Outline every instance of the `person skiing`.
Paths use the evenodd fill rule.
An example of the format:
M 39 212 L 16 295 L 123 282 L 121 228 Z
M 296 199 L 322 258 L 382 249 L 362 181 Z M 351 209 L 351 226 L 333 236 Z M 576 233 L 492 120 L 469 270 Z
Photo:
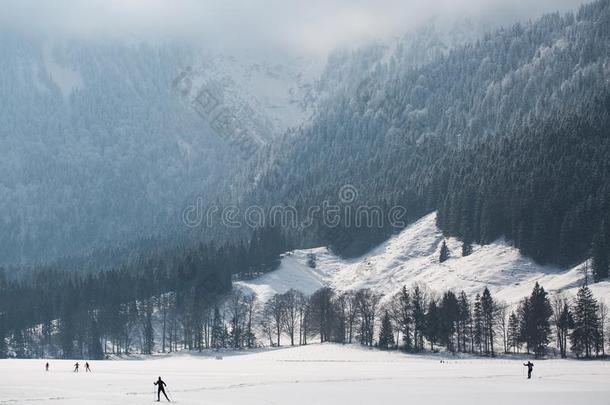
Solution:
M 85 363 L 86 371 L 87 372 L 91 372 L 90 366 L 88 362 Z
M 77 361 L 74 366 L 74 372 L 78 373 L 79 371 L 79 364 Z
M 157 395 L 158 397 L 157 402 L 160 402 L 160 395 L 162 392 L 169 403 L 170 401 L 165 391 L 165 389 L 166 383 L 162 380 L 160 376 L 156 382 L 154 382 L 154 385 L 157 385 Z
M 46 362 L 45 367 L 45 371 L 48 372 L 49 370 L 49 364 L 50 363 Z
M 524 366 L 528 368 L 528 379 L 531 379 L 531 375 L 533 370 L 534 364 L 529 361 L 528 362 L 523 364 Z

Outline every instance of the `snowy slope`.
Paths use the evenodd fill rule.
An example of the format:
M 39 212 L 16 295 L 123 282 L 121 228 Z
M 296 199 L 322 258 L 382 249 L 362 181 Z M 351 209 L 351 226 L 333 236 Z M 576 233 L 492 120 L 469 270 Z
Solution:
M 417 282 L 438 293 L 450 288 L 457 292 L 463 290 L 471 296 L 482 291 L 486 285 L 498 299 L 512 305 L 530 293 L 536 280 L 550 293 L 564 292 L 568 296 L 575 294 L 583 279 L 579 266 L 568 270 L 547 266 L 540 266 L 501 239 L 487 246 L 474 246 L 473 253 L 467 257 L 461 257 L 461 242 L 453 237 L 446 240 L 452 255 L 450 259 L 442 264 L 438 262 L 439 251 L 443 238 L 441 231 L 436 227 L 436 214 L 432 213 L 422 218 L 363 257 L 345 261 L 323 247 L 286 253 L 279 269 L 254 280 L 236 282 L 236 286 L 247 292 L 256 292 L 264 302 L 275 293 L 281 293 L 293 288 L 309 294 L 325 284 L 342 291 L 364 288 L 371 288 L 388 296 L 399 290 L 404 285 L 410 286 Z M 594 295 L 610 303 L 610 281 L 591 285 Z M 312 252 L 317 258 L 316 269 L 307 267 L 307 257 Z
M 180 96 L 187 105 L 191 106 L 202 93 L 206 96 L 204 109 L 224 109 L 242 125 L 247 126 L 263 138 L 268 139 L 281 134 L 288 128 L 297 126 L 304 122 L 311 114 L 306 102 L 314 80 L 319 75 L 323 63 L 304 57 L 278 57 L 271 59 L 258 55 L 253 55 L 247 52 L 237 56 L 231 54 L 206 52 L 196 59 L 192 66 L 187 66 L 181 74 Z M 214 111 L 205 111 L 206 119 L 213 120 Z M 208 95 L 214 98 L 213 105 L 209 103 Z M 184 78 L 189 81 L 185 87 Z

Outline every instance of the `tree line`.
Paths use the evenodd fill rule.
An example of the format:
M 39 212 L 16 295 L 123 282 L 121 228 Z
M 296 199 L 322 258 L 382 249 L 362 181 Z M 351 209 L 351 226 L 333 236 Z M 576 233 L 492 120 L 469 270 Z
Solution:
M 325 286 L 308 296 L 294 289 L 281 294 L 276 294 L 263 304 L 258 304 L 255 296 L 236 291 L 232 293 L 226 313 L 230 326 L 227 330 L 233 337 L 231 345 L 214 347 L 252 347 L 239 342 L 254 342 L 252 322 L 258 312 L 261 337 L 268 346 L 279 346 L 283 343 L 292 345 L 306 344 L 314 339 L 320 342 L 355 343 L 387 349 L 395 348 L 411 352 L 435 351 L 441 348 L 454 353 L 459 352 L 493 356 L 498 353 L 532 353 L 538 356 L 548 355 L 552 341 L 562 357 L 567 357 L 569 351 L 578 357 L 606 356 L 608 310 L 605 304 L 596 300 L 588 286 L 584 285 L 579 289 L 576 297 L 571 300 L 561 295 L 551 297 L 537 282 L 529 295 L 513 308 L 495 299 L 488 288 L 470 298 L 463 290 L 457 294 L 450 290 L 439 295 L 420 285 L 402 289 L 390 297 L 386 297 L 369 289 L 341 292 Z M 245 331 L 249 339 L 234 338 L 240 331 Z
M 256 229 L 248 241 L 219 246 L 201 243 L 188 248 L 180 247 L 141 256 L 127 264 L 109 270 L 87 273 L 63 270 L 60 266 L 46 266 L 34 269 L 19 278 L 0 269 L 0 358 L 10 354 L 19 357 L 78 357 L 101 358 L 110 353 L 121 354 L 136 350 L 143 353 L 152 353 L 153 346 L 164 351 L 177 349 L 179 340 L 183 348 L 196 348 L 200 344 L 203 320 L 202 316 L 207 308 L 213 308 L 220 296 L 232 290 L 232 277 L 243 277 L 260 274 L 275 269 L 279 263 L 281 253 L 288 249 L 280 229 L 273 227 Z M 161 339 L 153 345 L 154 337 L 159 330 Z
M 181 350 L 244 349 L 266 346 L 305 345 L 315 342 L 358 343 L 365 346 L 416 352 L 445 350 L 454 353 L 467 353 L 492 357 L 500 353 L 530 353 L 540 357 L 551 354 L 567 357 L 570 353 L 578 358 L 604 357 L 608 339 L 608 307 L 594 297 L 588 285 L 583 285 L 572 300 L 560 294 L 552 297 L 537 282 L 530 294 L 513 307 L 496 300 L 488 288 L 473 296 L 448 290 L 439 294 L 421 285 L 404 286 L 396 293 L 387 297 L 370 289 L 339 291 L 325 286 L 308 295 L 294 289 L 268 297 L 264 302 L 254 294 L 235 288 L 231 291 L 215 287 L 213 293 L 201 294 L 206 284 L 194 283 L 197 287 L 164 291 L 156 288 L 157 293 L 122 303 L 99 306 L 73 306 L 72 313 L 68 308 L 58 318 L 13 331 L 0 340 L 0 356 L 28 357 L 101 358 L 111 354 L 170 352 Z M 120 285 L 120 280 L 109 274 L 112 285 Z

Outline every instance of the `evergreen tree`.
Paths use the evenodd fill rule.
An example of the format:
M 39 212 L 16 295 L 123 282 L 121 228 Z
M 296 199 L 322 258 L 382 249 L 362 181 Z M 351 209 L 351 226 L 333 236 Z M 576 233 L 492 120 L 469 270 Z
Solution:
M 445 240 L 443 240 L 440 251 L 439 258 L 439 262 L 442 263 L 449 259 L 450 255 L 450 253 Z
M 2 359 L 7 358 L 8 354 L 8 347 L 4 333 L 1 329 L 0 331 L 0 359 Z
M 495 356 L 494 347 L 495 333 L 496 317 L 495 319 L 496 311 L 496 306 L 489 290 L 486 286 L 481 297 L 481 304 L 482 324 L 484 340 L 484 346 L 488 355 Z
M 471 253 L 472 255 L 472 248 L 473 250 L 472 242 L 468 241 L 464 241 L 462 245 L 462 256 L 465 257 L 470 255 Z
M 211 347 L 217 350 L 224 347 L 225 336 L 224 335 L 224 323 L 221 318 L 220 311 L 218 307 L 214 308 L 214 312 L 212 324 L 211 339 Z
M 551 330 L 550 323 L 550 319 L 553 313 L 550 302 L 544 289 L 536 282 L 528 301 L 527 311 L 523 314 L 526 318 L 524 322 L 525 326 L 524 337 L 530 349 L 538 356 L 545 354 L 547 346 L 550 340 Z
M 479 294 L 477 294 L 474 301 L 473 310 L 473 321 L 472 344 L 472 348 L 474 353 L 476 347 L 477 352 L 480 354 L 482 353 L 483 338 L 484 330 L 483 316 L 481 304 L 481 298 Z
M 63 358 L 68 359 L 73 358 L 74 354 L 74 338 L 75 334 L 74 327 L 74 323 L 71 316 L 66 316 L 60 321 L 59 334 L 62 353 Z
M 390 317 L 386 310 L 382 318 L 381 327 L 381 331 L 380 329 L 378 344 L 380 349 L 389 349 L 393 347 L 395 343 L 393 329 Z
M 519 320 L 516 314 L 512 312 L 509 317 L 508 326 L 507 337 L 509 349 L 511 349 L 513 353 L 517 352 L 520 346 L 520 337 L 519 324 Z
M 25 331 L 20 329 L 13 333 L 12 345 L 14 349 L 16 357 L 20 359 L 26 358 L 28 357 L 28 353 L 25 335 Z
M 313 269 L 317 268 L 316 267 L 316 264 L 317 258 L 315 253 L 309 253 L 307 256 L 307 266 Z
M 598 303 L 598 331 L 597 335 L 596 354 L 605 357 L 606 334 L 606 330 L 608 314 L 608 308 L 605 303 L 602 301 Z
M 591 252 L 592 260 L 592 266 L 593 276 L 595 281 L 600 281 L 608 278 L 610 262 L 608 255 L 610 248 L 607 244 L 608 238 L 604 233 L 605 227 L 603 223 L 593 239 Z
M 88 323 L 87 332 L 87 354 L 90 359 L 103 359 L 104 353 L 101 341 L 101 333 L 99 325 L 98 316 L 98 311 L 89 311 L 86 318 L 86 322 Z
M 458 298 L 456 296 L 452 291 L 448 291 L 443 294 L 440 306 L 439 335 L 440 343 L 446 347 L 450 352 L 456 352 L 455 335 L 459 328 L 459 320 L 460 314 Z
M 526 343 L 526 351 L 529 355 L 531 348 L 527 336 L 531 333 L 527 331 L 531 328 L 531 323 L 529 322 L 531 310 L 530 307 L 529 297 L 524 297 L 519 306 L 517 312 L 518 312 L 519 326 L 519 343 Z
M 572 311 L 574 323 L 574 327 L 570 337 L 572 351 L 578 356 L 583 356 L 589 358 L 592 356 L 598 336 L 599 328 L 598 307 L 597 302 L 588 286 L 582 286 L 578 291 L 573 307 Z
M 144 323 L 143 328 L 143 337 L 144 343 L 143 348 L 144 354 L 152 354 L 154 350 L 154 331 L 152 323 L 152 305 L 148 304 L 145 309 Z
M 426 302 L 426 298 L 424 290 L 418 285 L 413 288 L 412 297 L 412 305 L 413 327 L 413 332 L 414 350 L 423 350 L 423 339 L 426 328 L 426 314 L 425 310 Z
M 461 291 L 459 295 L 458 310 L 459 315 L 458 316 L 459 320 L 458 333 L 458 350 L 465 352 L 467 352 L 467 341 L 469 341 L 469 336 L 471 335 L 472 321 L 471 307 L 469 299 L 464 291 Z
M 430 350 L 434 351 L 434 346 L 437 342 L 439 337 L 440 331 L 440 313 L 439 308 L 437 304 L 436 299 L 432 298 L 429 302 L 427 312 L 425 316 L 425 336 L 428 341 L 430 345 Z
M 0 314 L 0 359 L 6 358 L 8 354 L 8 348 L 6 340 L 6 335 L 7 333 L 5 329 L 5 315 L 1 313 Z

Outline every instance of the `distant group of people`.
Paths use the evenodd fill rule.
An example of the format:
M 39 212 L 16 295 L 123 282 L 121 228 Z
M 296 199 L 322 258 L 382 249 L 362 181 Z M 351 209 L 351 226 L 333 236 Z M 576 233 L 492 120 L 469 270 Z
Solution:
M 167 401 L 171 402 L 165 390 L 165 388 L 167 385 L 159 375 L 157 382 L 156 380 L 153 384 L 157 387 L 157 402 L 160 402 L 160 395 L 163 394 Z M 527 378 L 531 380 L 534 364 L 529 361 L 523 364 L 527 369 Z M 85 368 L 86 372 L 91 372 L 91 368 L 88 362 L 85 362 Z M 77 361 L 74 366 L 74 372 L 79 372 L 79 364 Z M 49 365 L 48 361 L 45 365 L 45 369 L 48 373 L 49 369 Z M 439 362 L 444 363 L 444 361 L 442 360 Z
M 85 364 L 85 371 L 88 372 L 92 372 L 90 365 L 87 361 Z M 80 366 L 79 362 L 76 362 L 74 366 L 74 372 L 79 372 L 79 368 Z M 46 361 L 45 367 L 45 371 L 48 372 L 50 368 L 50 364 L 47 362 Z
M 91 372 L 90 366 L 88 362 L 86 362 L 85 365 L 85 371 L 87 372 Z M 79 372 L 79 364 L 77 361 L 74 366 L 74 372 Z
M 167 401 L 171 402 L 165 390 L 165 388 L 167 385 L 159 375 L 157 382 L 156 380 L 153 384 L 157 387 L 157 402 L 161 401 L 160 400 L 160 395 L 163 394 Z M 79 362 L 75 362 L 73 372 L 78 373 L 80 368 Z M 92 372 L 89 362 L 85 362 L 85 372 Z M 45 366 L 45 370 L 47 373 L 50 369 L 50 365 L 49 362 L 46 362 Z

